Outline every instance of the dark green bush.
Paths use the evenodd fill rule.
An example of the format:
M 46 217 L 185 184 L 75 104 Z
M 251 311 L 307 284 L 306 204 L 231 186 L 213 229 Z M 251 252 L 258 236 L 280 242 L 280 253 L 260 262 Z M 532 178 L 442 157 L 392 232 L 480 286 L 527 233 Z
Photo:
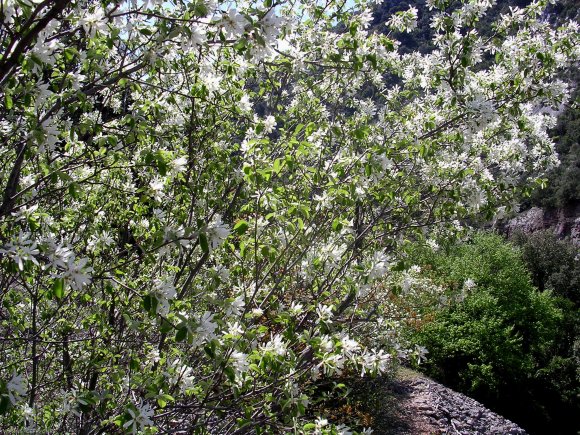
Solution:
M 580 250 L 570 240 L 559 240 L 550 230 L 528 234 L 516 234 L 511 240 L 521 248 L 522 257 L 533 278 L 534 284 L 541 290 L 548 289 L 558 298 L 557 302 L 563 314 L 557 337 L 550 350 L 552 355 L 546 355 L 544 367 L 536 373 L 540 394 L 545 397 L 546 407 L 553 420 L 569 420 L 571 415 L 580 415 L 580 322 Z M 577 423 L 575 430 L 569 433 L 575 433 L 580 429 Z
M 536 289 L 519 250 L 497 235 L 480 233 L 469 243 L 453 247 L 434 256 L 420 256 L 433 279 L 465 295 L 446 308 L 433 313 L 433 321 L 423 324 L 421 328 L 413 332 L 412 340 L 429 349 L 429 360 L 423 367 L 427 373 L 446 384 L 469 394 L 535 433 L 575 433 L 573 416 L 575 396 L 578 392 L 576 374 L 577 365 L 570 350 L 564 351 L 561 341 L 562 332 L 569 328 L 571 303 L 555 296 L 549 291 L 541 292 Z M 473 280 L 476 285 L 470 290 L 461 290 L 467 280 Z
M 559 240 L 552 231 L 547 230 L 529 234 L 517 233 L 511 238 L 512 242 L 520 247 L 523 259 L 532 276 L 534 285 L 541 291 L 548 289 L 552 290 L 554 294 L 570 300 L 577 309 L 580 305 L 580 249 L 571 242 L 566 240 Z

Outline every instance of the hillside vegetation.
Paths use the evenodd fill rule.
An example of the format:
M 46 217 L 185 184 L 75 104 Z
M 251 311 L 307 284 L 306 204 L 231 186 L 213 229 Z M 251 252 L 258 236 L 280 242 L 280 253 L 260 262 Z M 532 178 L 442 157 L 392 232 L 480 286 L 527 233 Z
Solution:
M 531 433 L 575 433 L 579 428 L 576 416 L 580 410 L 577 397 L 580 392 L 579 374 L 580 320 L 578 315 L 580 264 L 577 247 L 568 242 L 558 241 L 551 233 L 539 233 L 531 236 L 519 235 L 514 240 L 518 247 L 507 242 L 498 235 L 477 234 L 470 241 L 436 251 L 418 250 L 411 256 L 422 272 L 412 280 L 427 279 L 444 290 L 439 296 L 447 301 L 440 306 L 431 304 L 418 310 L 423 320 L 409 323 L 410 340 L 429 350 L 426 360 L 418 367 L 445 384 L 470 395 L 524 427 Z

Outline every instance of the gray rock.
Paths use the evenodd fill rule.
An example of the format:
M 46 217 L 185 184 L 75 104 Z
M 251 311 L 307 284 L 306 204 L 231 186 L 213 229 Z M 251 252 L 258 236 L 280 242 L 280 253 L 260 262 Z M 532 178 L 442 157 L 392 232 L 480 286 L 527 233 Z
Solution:
M 580 245 L 580 204 L 573 204 L 561 209 L 545 209 L 533 207 L 519 214 L 515 217 L 506 222 L 497 224 L 499 228 L 504 230 L 509 235 L 519 231 L 523 232 L 527 234 L 546 229 L 551 229 L 559 238 L 570 237 L 573 243 Z
M 396 381 L 403 383 L 412 388 L 412 393 L 406 396 L 408 402 L 400 404 L 406 409 L 408 415 L 415 415 L 421 418 L 427 417 L 431 429 L 436 432 L 425 432 L 425 434 L 430 433 L 472 435 L 502 435 L 506 434 L 521 435 L 527 434 L 524 430 L 512 422 L 502 417 L 488 409 L 480 403 L 464 395 L 427 378 L 419 377 L 411 380 Z M 383 432 L 379 429 L 376 433 L 398 434 L 389 429 Z M 417 432 L 420 435 L 424 432 Z

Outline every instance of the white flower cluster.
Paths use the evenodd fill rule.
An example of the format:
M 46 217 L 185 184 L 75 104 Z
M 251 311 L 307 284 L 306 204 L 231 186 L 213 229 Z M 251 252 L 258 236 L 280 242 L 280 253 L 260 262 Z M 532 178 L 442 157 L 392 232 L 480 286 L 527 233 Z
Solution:
M 173 277 L 169 277 L 164 280 L 158 279 L 154 279 L 154 288 L 153 293 L 158 302 L 156 309 L 157 313 L 163 316 L 167 316 L 169 312 L 170 306 L 170 301 L 176 297 L 177 293 L 175 287 L 173 283 Z
M 23 271 L 25 262 L 30 261 L 38 266 L 39 264 L 37 258 L 40 252 L 36 241 L 30 239 L 31 235 L 30 233 L 26 233 L 20 232 L 16 241 L 7 243 L 4 247 L 0 248 L 0 253 L 10 258 L 17 264 L 20 271 Z
M 399 12 L 391 16 L 387 23 L 387 26 L 394 30 L 401 32 L 412 32 L 416 28 L 417 24 L 417 15 L 418 11 L 416 7 L 411 7 L 406 11 Z
M 209 246 L 211 250 L 215 249 L 222 245 L 222 244 L 229 235 L 231 231 L 229 226 L 221 221 L 221 214 L 215 214 L 212 219 L 208 227 L 207 233 L 209 238 Z
M 210 341 L 216 337 L 215 331 L 218 327 L 217 323 L 214 322 L 214 314 L 207 310 L 198 320 L 198 325 L 195 331 L 197 335 L 194 340 L 194 344 L 198 345 L 204 342 Z
M 1 394 L 7 396 L 12 404 L 14 405 L 24 398 L 27 392 L 27 384 L 24 378 L 24 376 L 13 372 L 11 379 L 6 383 L 6 392 Z
M 123 425 L 123 428 L 127 430 L 132 434 L 136 434 L 141 432 L 147 427 L 155 425 L 151 419 L 154 415 L 154 411 L 149 404 L 139 401 L 127 407 L 127 412 L 130 417 L 127 420 Z
M 319 361 L 317 365 L 311 369 L 311 377 L 316 380 L 322 375 L 326 376 L 341 375 L 346 366 L 357 367 L 362 377 L 368 374 L 380 374 L 384 373 L 391 368 L 394 361 L 391 355 L 381 350 L 370 349 L 362 346 L 358 341 L 343 333 L 343 335 L 335 337 L 324 335 L 319 338 L 317 347 L 319 351 L 318 357 Z
M 78 258 L 72 249 L 64 245 L 57 243 L 54 238 L 48 237 L 42 244 L 45 252 L 49 260 L 51 267 L 58 270 L 52 274 L 54 278 L 63 278 L 74 290 L 80 290 L 91 282 L 91 277 L 92 267 L 88 266 L 89 258 Z
M 17 265 L 19 270 L 23 271 L 26 263 L 29 262 L 37 266 L 41 266 L 39 259 L 42 252 L 48 260 L 48 263 L 42 263 L 42 269 L 50 268 L 54 270 L 53 277 L 65 279 L 70 284 L 72 288 L 79 290 L 83 287 L 91 282 L 90 273 L 93 269 L 87 266 L 89 259 L 85 258 L 78 259 L 73 251 L 65 246 L 57 244 L 53 238 L 49 237 L 40 243 L 32 238 L 31 233 L 24 232 L 20 232 L 16 240 L 12 242 L 8 242 L 4 247 L 0 248 L 0 253 L 12 259 Z

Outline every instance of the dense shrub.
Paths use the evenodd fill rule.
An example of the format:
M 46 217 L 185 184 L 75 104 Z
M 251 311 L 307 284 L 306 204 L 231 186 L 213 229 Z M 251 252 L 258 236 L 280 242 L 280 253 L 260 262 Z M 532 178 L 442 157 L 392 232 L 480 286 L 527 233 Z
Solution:
M 570 300 L 576 308 L 580 305 L 580 257 L 578 247 L 568 240 L 559 240 L 554 233 L 548 230 L 527 235 L 522 233 L 516 233 L 512 238 L 512 242 L 519 246 L 526 266 L 532 275 L 533 283 L 540 291 L 550 289 L 557 295 Z
M 435 313 L 431 322 L 425 322 L 413 331 L 412 340 L 429 350 L 429 359 L 423 367 L 432 376 L 453 387 L 472 395 L 489 406 L 532 430 L 544 431 L 549 429 L 551 433 L 565 433 L 572 430 L 573 398 L 577 391 L 575 376 L 576 364 L 574 358 L 562 350 L 560 339 L 562 330 L 568 328 L 570 304 L 554 296 L 551 291 L 540 292 L 534 287 L 529 273 L 519 251 L 497 235 L 484 234 L 475 236 L 471 242 L 454 247 L 434 256 L 418 256 L 422 261 L 431 263 L 422 266 L 432 274 L 432 279 L 463 296 L 455 299 L 451 304 Z
M 520 247 L 523 260 L 531 274 L 534 283 L 540 290 L 549 289 L 557 298 L 557 302 L 563 313 L 563 319 L 560 325 L 558 334 L 551 350 L 552 354 L 549 361 L 537 374 L 537 378 L 541 380 L 542 385 L 547 386 L 541 393 L 546 399 L 547 407 L 551 416 L 561 416 L 560 420 L 565 420 L 568 415 L 577 415 L 579 411 L 578 398 L 580 394 L 580 315 L 578 309 L 580 305 L 580 257 L 578 247 L 568 240 L 559 240 L 552 231 L 543 231 L 530 234 L 515 234 L 511 241 Z

